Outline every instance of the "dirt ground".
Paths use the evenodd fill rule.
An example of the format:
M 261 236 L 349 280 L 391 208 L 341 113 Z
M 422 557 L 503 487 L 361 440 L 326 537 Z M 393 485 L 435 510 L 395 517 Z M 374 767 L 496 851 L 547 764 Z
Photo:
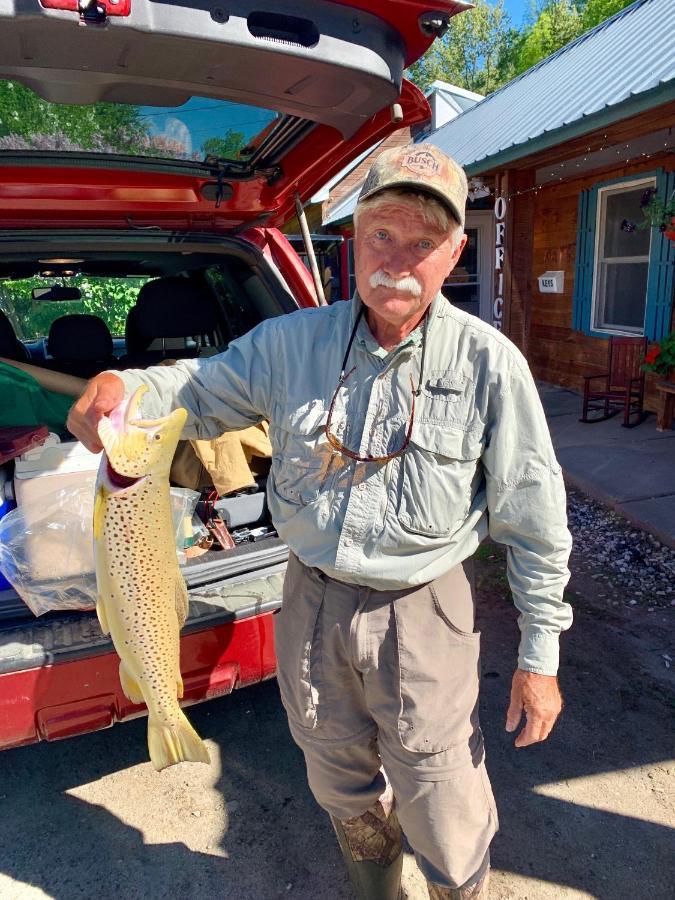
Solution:
M 211 767 L 184 764 L 157 775 L 147 761 L 144 719 L 76 739 L 6 751 L 0 757 L 0 899 L 161 898 L 244 900 L 346 900 L 352 896 L 327 818 L 315 805 L 306 785 L 302 757 L 289 737 L 274 680 L 190 710 L 190 718 L 207 742 L 213 759 Z M 503 726 L 518 637 L 515 613 L 507 591 L 502 552 L 488 543 L 479 549 L 479 625 L 483 631 L 482 721 L 488 750 L 488 766 L 500 810 L 501 830 L 493 844 L 493 900 L 556 900 L 576 898 L 672 900 L 675 881 L 675 765 L 673 669 L 668 667 L 668 655 L 674 657 L 673 609 L 632 608 L 616 586 L 610 596 L 626 601 L 608 609 L 600 578 L 575 554 L 569 594 L 576 611 L 576 624 L 564 639 L 561 679 L 567 708 L 548 743 L 516 752 Z M 410 855 L 406 857 L 405 882 L 408 899 L 428 897 Z

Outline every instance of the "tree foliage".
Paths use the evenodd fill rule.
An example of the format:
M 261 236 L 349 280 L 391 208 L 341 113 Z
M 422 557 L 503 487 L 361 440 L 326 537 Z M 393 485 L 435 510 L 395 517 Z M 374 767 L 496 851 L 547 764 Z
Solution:
M 476 8 L 453 17 L 446 35 L 435 42 L 421 59 L 408 69 L 407 75 L 425 91 L 434 80 L 442 80 L 479 93 L 491 93 L 588 30 L 631 4 L 635 0 L 532 0 L 531 12 L 525 25 L 520 29 L 515 29 L 503 7 L 503 0 L 475 0 Z
M 26 149 L 35 145 L 37 136 L 59 136 L 64 149 L 106 150 L 126 152 L 141 144 L 147 134 L 137 107 L 125 104 L 98 103 L 89 105 L 55 104 L 42 99 L 31 90 L 16 82 L 0 80 L 0 139 L 5 139 L 6 149 Z M 15 141 L 18 147 L 11 147 L 8 138 L 13 136 L 23 140 L 25 146 L 21 147 L 21 141 Z M 49 145 L 52 150 L 54 142 Z
M 434 43 L 424 56 L 408 70 L 412 80 L 425 90 L 434 80 L 440 79 L 472 91 L 485 94 L 492 92 L 504 82 L 504 63 L 517 32 L 512 29 L 509 16 L 504 9 L 502 0 L 493 5 L 487 0 L 475 0 L 475 8 L 453 17 L 445 35 Z
M 239 152 L 244 146 L 246 142 L 244 133 L 230 129 L 224 133 L 222 137 L 212 137 L 204 141 L 203 146 L 203 151 L 205 156 L 213 155 L 220 158 L 235 159 L 239 156 Z
M 576 6 L 569 0 L 552 0 L 543 7 L 529 31 L 518 48 L 514 65 L 516 75 L 524 72 L 580 35 L 583 31 L 582 18 Z
M 12 281 L 0 282 L 0 308 L 10 318 L 19 339 L 30 340 L 47 335 L 52 322 L 64 314 L 87 313 L 100 316 L 106 323 L 113 335 L 124 335 L 127 312 L 135 302 L 140 287 L 148 279 L 142 278 L 94 278 L 82 275 L 65 279 L 64 283 L 80 289 L 82 296 L 79 301 L 65 302 L 43 302 L 32 300 L 32 288 L 48 286 L 52 282 L 46 278 L 36 277 Z
M 596 26 L 610 17 L 633 3 L 635 0 L 586 0 L 581 10 L 582 30 L 585 31 Z

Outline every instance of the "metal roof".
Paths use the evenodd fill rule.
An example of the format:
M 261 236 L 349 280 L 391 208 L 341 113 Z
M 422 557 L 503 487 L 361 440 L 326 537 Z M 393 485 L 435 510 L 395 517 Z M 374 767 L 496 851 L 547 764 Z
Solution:
M 675 0 L 639 0 L 539 63 L 426 138 L 453 157 L 467 169 L 468 174 L 475 174 L 537 151 L 675 98 Z

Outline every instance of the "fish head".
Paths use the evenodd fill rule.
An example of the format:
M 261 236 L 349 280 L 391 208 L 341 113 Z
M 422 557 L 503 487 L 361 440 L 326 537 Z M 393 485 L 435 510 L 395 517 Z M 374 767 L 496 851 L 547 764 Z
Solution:
M 165 417 L 156 419 L 143 419 L 138 416 L 140 404 L 147 387 L 142 386 L 120 404 L 107 416 L 102 417 L 98 425 L 98 433 L 108 461 L 108 474 L 113 483 L 123 487 L 129 487 L 139 480 L 149 475 L 168 476 L 174 454 L 187 417 L 186 409 L 178 408 Z

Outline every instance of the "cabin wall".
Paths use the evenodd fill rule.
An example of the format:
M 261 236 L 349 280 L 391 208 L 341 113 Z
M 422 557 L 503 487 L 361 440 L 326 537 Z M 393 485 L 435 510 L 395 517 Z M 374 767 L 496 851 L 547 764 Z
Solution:
M 512 223 L 509 230 L 510 294 L 505 311 L 505 332 L 525 353 L 536 378 L 576 390 L 583 390 L 583 376 L 606 370 L 608 340 L 589 336 L 573 329 L 573 305 L 579 200 L 580 192 L 593 187 L 596 183 L 631 176 L 661 168 L 671 171 L 675 169 L 673 154 L 664 154 L 639 163 L 598 170 L 581 178 L 560 181 L 548 186 L 532 189 L 533 180 L 531 171 L 510 172 L 509 189 L 524 191 L 513 197 Z M 564 292 L 560 294 L 541 294 L 538 288 L 538 277 L 547 270 L 564 270 Z M 647 374 L 646 408 L 655 410 L 654 376 Z M 528 173 L 532 180 L 528 189 Z

